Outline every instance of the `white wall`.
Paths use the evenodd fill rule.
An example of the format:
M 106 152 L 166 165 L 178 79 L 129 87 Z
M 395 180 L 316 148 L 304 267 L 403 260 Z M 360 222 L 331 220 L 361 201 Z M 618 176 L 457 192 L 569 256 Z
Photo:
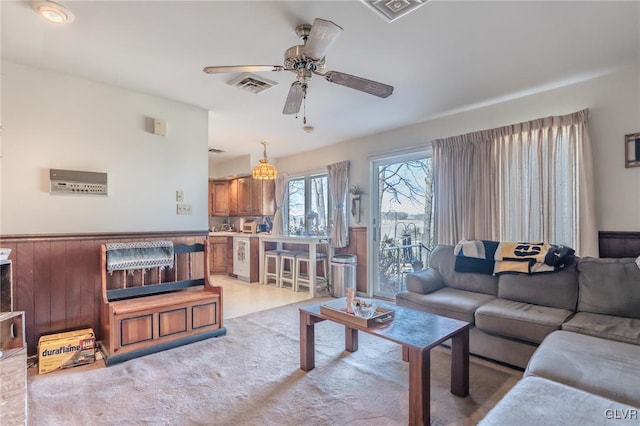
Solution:
M 369 186 L 369 159 L 372 155 L 404 148 L 429 144 L 431 140 L 530 120 L 548 116 L 565 114 L 588 108 L 591 112 L 591 135 L 594 148 L 597 215 L 599 230 L 616 231 L 640 231 L 640 168 L 624 168 L 624 134 L 640 132 L 640 64 L 634 66 L 583 82 L 464 112 L 375 135 L 331 146 L 327 148 L 294 156 L 278 158 L 278 169 L 283 172 L 294 173 L 321 168 L 328 164 L 347 159 L 351 161 L 350 183 L 360 185 L 368 193 L 363 200 L 365 210 L 360 224 L 368 224 Z
M 208 226 L 207 182 L 208 172 L 207 145 L 207 111 L 193 106 L 140 94 L 71 76 L 8 62 L 2 62 L 2 119 L 1 200 L 0 233 L 8 234 L 72 233 L 205 230 Z M 108 172 L 109 196 L 49 195 L 49 172 L 50 168 L 87 171 Z M 167 121 L 167 135 L 163 137 L 149 133 L 148 118 L 159 118 Z M 192 205 L 192 215 L 176 215 L 176 190 L 184 190 L 184 202 Z
M 226 178 L 250 174 L 252 170 L 252 155 L 246 155 L 235 157 L 229 159 L 212 154 L 209 161 L 209 177 L 212 179 Z

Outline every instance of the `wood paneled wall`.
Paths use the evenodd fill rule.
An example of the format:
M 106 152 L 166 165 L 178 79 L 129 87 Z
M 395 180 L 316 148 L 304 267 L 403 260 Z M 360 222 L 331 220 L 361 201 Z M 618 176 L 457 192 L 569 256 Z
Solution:
M 602 258 L 609 257 L 613 258 L 636 257 L 640 256 L 640 232 L 627 232 L 605 231 L 599 231 L 599 256 Z
M 14 310 L 25 311 L 26 337 L 29 355 L 36 353 L 38 338 L 42 335 L 61 331 L 86 327 L 92 327 L 100 340 L 100 305 L 102 301 L 99 245 L 106 243 L 157 240 L 164 239 L 179 243 L 192 244 L 205 241 L 208 231 L 188 232 L 96 234 L 40 236 L 5 235 L 0 237 L 1 246 L 13 249 L 10 257 L 12 261 L 13 275 Z M 194 271 L 204 269 L 203 260 L 199 259 L 194 262 Z
M 336 249 L 336 254 L 353 254 L 357 256 L 357 267 L 356 288 L 358 292 L 366 293 L 367 291 L 367 240 L 367 227 L 351 227 L 349 230 L 349 245 L 344 248 Z

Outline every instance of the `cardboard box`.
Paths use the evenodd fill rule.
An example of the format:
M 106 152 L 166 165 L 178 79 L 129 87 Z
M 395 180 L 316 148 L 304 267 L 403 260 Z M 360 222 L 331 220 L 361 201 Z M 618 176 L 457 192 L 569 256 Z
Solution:
M 73 367 L 88 364 L 95 362 L 95 335 L 91 328 L 42 336 L 38 342 L 38 373 L 42 374 L 61 369 Z

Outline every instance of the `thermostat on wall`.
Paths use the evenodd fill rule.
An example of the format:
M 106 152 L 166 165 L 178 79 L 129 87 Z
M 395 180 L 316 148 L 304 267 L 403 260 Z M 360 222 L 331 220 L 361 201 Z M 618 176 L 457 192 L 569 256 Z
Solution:
M 108 195 L 107 173 L 95 172 L 50 169 L 50 194 L 69 194 L 92 195 Z

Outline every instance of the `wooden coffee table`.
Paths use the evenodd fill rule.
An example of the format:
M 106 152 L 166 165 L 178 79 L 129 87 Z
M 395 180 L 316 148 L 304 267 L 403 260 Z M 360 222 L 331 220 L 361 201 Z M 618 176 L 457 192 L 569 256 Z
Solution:
M 358 350 L 358 331 L 362 331 L 402 345 L 402 359 L 409 362 L 409 425 L 430 425 L 430 349 L 451 338 L 451 393 L 464 398 L 469 392 L 469 335 L 470 323 L 393 305 L 377 303 L 380 307 L 393 310 L 395 314 L 393 320 L 367 327 L 333 316 L 324 315 L 320 309 L 322 303 L 300 307 L 300 368 L 305 371 L 315 368 L 315 324 L 325 320 L 329 320 L 345 326 L 345 350 L 351 352 Z

